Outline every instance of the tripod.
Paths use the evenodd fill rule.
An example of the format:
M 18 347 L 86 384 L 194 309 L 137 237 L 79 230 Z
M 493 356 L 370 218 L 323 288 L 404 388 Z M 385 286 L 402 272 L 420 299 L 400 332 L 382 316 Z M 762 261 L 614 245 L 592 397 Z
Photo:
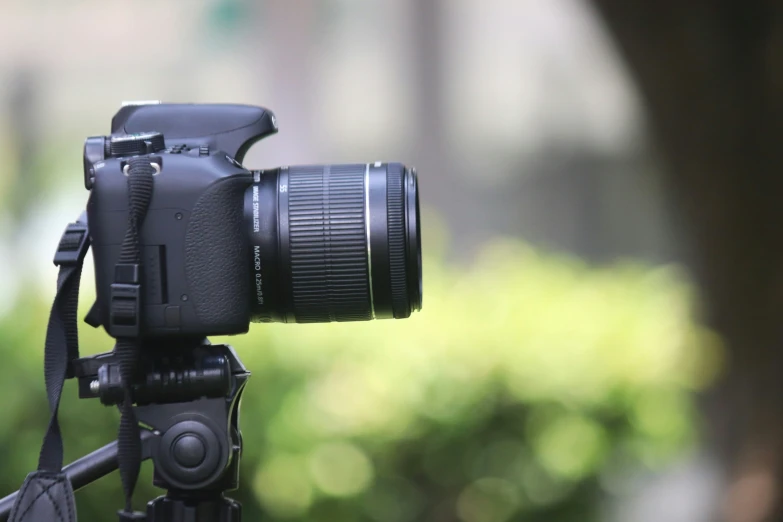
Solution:
M 224 492 L 237 489 L 242 443 L 238 422 L 240 399 L 249 374 L 231 347 L 227 345 L 212 345 L 203 339 L 194 341 L 180 341 L 163 346 L 145 347 L 139 378 L 133 388 L 136 416 L 142 427 L 142 459 L 152 459 L 154 467 L 153 485 L 167 490 L 166 494 L 147 503 L 147 514 L 138 514 L 134 519 L 140 522 L 239 522 L 241 518 L 241 504 L 224 496 Z M 76 360 L 74 373 L 79 380 L 79 398 L 98 398 L 106 405 L 117 404 L 123 397 L 119 366 L 113 353 L 105 353 Z M 64 471 L 75 491 L 117 469 L 118 443 L 114 442 L 64 467 Z M 0 522 L 5 522 L 10 514 L 18 491 L 0 500 Z

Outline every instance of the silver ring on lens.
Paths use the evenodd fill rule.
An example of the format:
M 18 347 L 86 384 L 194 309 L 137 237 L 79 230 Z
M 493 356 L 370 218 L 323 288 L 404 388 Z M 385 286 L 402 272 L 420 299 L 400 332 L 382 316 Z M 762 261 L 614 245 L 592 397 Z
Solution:
M 369 189 L 369 178 L 370 164 L 367 162 L 364 179 L 365 197 L 365 218 L 366 238 L 367 258 L 368 274 L 369 292 L 372 320 L 376 319 L 374 304 L 372 270 L 370 232 L 370 212 Z

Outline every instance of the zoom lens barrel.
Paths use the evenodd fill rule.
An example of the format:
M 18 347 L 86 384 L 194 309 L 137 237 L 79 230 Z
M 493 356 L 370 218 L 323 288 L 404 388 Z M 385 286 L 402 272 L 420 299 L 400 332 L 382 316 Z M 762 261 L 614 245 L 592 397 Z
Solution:
M 415 171 L 397 163 L 296 166 L 254 172 L 254 182 L 245 195 L 245 210 L 251 256 L 252 320 L 266 322 L 322 322 L 367 320 L 379 318 L 406 318 L 422 307 L 421 247 L 417 180 Z

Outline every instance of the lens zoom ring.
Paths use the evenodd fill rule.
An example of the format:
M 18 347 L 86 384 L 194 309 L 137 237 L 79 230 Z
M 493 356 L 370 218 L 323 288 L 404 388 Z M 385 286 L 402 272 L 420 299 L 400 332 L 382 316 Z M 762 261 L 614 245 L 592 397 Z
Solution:
M 406 318 L 410 316 L 407 294 L 404 205 L 403 176 L 403 166 L 398 164 L 389 164 L 387 172 L 387 200 L 389 259 L 393 313 L 395 318 Z
M 297 322 L 321 322 L 367 320 L 371 319 L 365 213 L 364 165 L 342 165 L 334 166 L 291 167 L 289 171 L 288 201 L 291 286 L 293 310 Z

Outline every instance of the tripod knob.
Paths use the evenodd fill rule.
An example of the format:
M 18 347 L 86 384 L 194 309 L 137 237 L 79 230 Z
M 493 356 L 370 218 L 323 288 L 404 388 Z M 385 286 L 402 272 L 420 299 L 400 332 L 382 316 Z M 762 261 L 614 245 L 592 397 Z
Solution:
M 172 454 L 175 462 L 181 466 L 188 468 L 194 468 L 199 466 L 205 459 L 207 452 L 204 440 L 196 434 L 186 434 L 181 436 L 174 442 Z
M 229 445 L 219 437 L 214 429 L 208 425 L 206 418 L 204 422 L 197 420 L 186 420 L 178 422 L 169 428 L 161 438 L 155 460 L 157 471 L 172 487 L 185 490 L 190 490 L 204 487 L 218 478 L 225 469 L 228 461 Z

